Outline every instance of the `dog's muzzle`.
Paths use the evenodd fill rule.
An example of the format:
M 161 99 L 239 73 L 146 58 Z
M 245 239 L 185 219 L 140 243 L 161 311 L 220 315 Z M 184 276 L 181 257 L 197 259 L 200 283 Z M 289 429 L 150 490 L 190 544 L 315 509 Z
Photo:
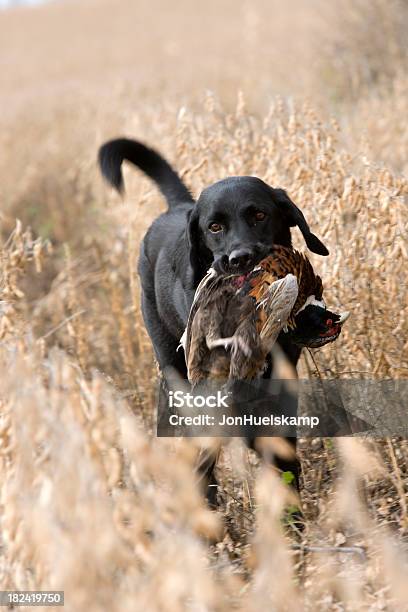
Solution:
M 226 274 L 245 274 L 252 270 L 266 255 L 267 253 L 266 249 L 261 249 L 251 250 L 248 248 L 238 248 L 240 249 L 235 249 L 228 255 L 222 255 L 215 260 L 212 267 L 216 270 L 217 273 Z

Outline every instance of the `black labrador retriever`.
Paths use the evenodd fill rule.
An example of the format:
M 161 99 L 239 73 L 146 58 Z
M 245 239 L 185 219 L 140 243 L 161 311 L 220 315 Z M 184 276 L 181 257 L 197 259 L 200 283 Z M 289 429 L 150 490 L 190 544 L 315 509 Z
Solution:
M 219 269 L 245 274 L 267 255 L 273 245 L 291 246 L 291 227 L 298 226 L 310 251 L 322 255 L 328 255 L 328 250 L 311 231 L 303 215 L 284 190 L 270 187 L 259 178 L 248 176 L 226 178 L 206 188 L 196 202 L 171 165 L 155 151 L 138 142 L 127 139 L 116 139 L 106 143 L 99 149 L 99 162 L 103 177 L 121 193 L 123 189 L 122 163 L 126 160 L 135 165 L 155 181 L 168 203 L 168 210 L 154 221 L 142 242 L 138 269 L 141 281 L 143 318 L 152 342 L 157 360 L 161 369 L 172 366 L 185 378 L 187 374 L 183 351 L 176 351 L 186 324 L 196 287 L 214 262 Z M 288 342 L 281 333 L 279 343 L 294 366 L 298 360 L 301 349 Z M 297 484 L 299 468 L 297 461 L 278 461 L 279 467 L 294 473 Z M 215 482 L 212 473 L 214 462 L 212 458 L 204 467 L 211 482 Z M 215 502 L 216 488 L 209 489 L 209 502 Z M 271 372 L 270 366 L 264 376 Z

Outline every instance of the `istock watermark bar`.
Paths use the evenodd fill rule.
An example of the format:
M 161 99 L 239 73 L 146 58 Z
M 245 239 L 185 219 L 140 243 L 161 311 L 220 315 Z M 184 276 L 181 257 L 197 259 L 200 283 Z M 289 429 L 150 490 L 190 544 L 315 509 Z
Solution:
M 386 380 L 382 381 L 366 380 L 267 380 L 224 382 L 204 382 L 192 389 L 187 382 L 177 377 L 168 376 L 163 381 L 159 391 L 157 436 L 251 437 L 266 436 L 304 437 L 362 436 L 367 437 L 399 436 L 408 438 L 408 380 Z

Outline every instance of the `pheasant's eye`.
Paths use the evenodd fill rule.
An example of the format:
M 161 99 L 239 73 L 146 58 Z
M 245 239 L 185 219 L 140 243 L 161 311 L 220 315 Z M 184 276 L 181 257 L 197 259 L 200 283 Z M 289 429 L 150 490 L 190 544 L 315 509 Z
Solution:
M 209 225 L 209 230 L 213 233 L 217 233 L 221 231 L 222 231 L 223 228 L 221 224 L 217 223 L 214 222 Z
M 259 210 L 260 211 L 256 211 L 255 216 L 256 221 L 263 221 L 265 219 L 266 215 L 264 212 Z
M 329 318 L 330 319 L 327 319 L 326 324 L 329 328 L 330 327 L 333 325 L 333 320 Z

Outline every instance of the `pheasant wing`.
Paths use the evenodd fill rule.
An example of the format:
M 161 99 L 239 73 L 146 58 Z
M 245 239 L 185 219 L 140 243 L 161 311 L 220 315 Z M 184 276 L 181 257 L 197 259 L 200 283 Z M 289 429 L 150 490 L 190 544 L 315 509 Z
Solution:
M 200 282 L 196 289 L 193 302 L 188 317 L 186 328 L 180 340 L 180 344 L 184 349 L 186 361 L 188 360 L 191 342 L 191 331 L 192 323 L 199 309 L 205 307 L 210 299 L 211 300 L 214 293 L 220 285 L 231 277 L 228 277 L 217 275 L 216 271 L 211 267 L 205 277 Z
M 268 289 L 266 297 L 260 302 L 259 306 L 263 308 L 266 315 L 266 319 L 261 330 L 260 335 L 261 341 L 264 349 L 269 353 L 283 327 L 285 326 L 292 311 L 298 295 L 298 283 L 296 277 L 292 274 L 287 274 L 284 278 L 274 281 Z

